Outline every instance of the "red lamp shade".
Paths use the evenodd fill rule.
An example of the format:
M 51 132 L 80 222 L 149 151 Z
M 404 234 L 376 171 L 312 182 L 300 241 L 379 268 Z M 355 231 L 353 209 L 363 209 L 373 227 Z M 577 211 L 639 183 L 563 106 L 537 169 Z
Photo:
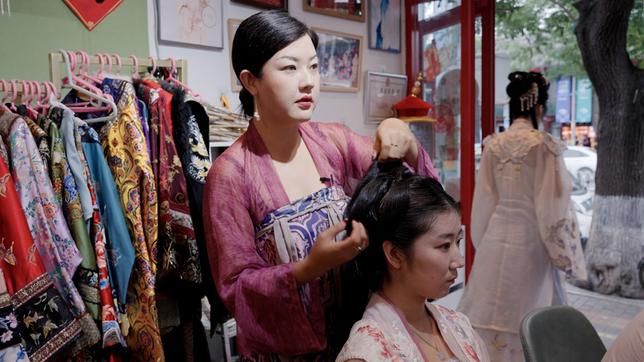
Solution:
M 419 78 L 415 82 L 411 92 L 412 94 L 408 96 L 393 106 L 394 114 L 395 112 L 397 118 L 407 122 L 433 122 L 436 120 L 428 116 L 429 111 L 432 107 L 432 106 L 417 96 L 420 94 L 420 82 L 422 79 L 422 74 L 419 74 Z

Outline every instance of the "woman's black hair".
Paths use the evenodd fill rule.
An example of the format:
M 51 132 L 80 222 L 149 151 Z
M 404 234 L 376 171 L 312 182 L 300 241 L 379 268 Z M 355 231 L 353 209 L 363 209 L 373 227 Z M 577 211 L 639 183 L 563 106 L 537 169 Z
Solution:
M 318 43 L 318 37 L 315 32 L 302 22 L 290 16 L 287 12 L 280 10 L 271 10 L 254 14 L 241 22 L 235 34 L 232 46 L 232 63 L 234 71 L 238 79 L 242 70 L 249 70 L 256 78 L 261 78 L 263 65 L 276 53 L 303 36 L 308 35 L 311 39 L 316 50 Z M 248 116 L 254 115 L 254 99 L 250 92 L 243 87 L 239 96 L 244 113 Z
M 345 216 L 348 220 L 347 226 L 353 220 L 361 222 L 365 228 L 369 239 L 369 246 L 352 262 L 345 264 L 342 269 L 343 301 L 344 318 L 352 323 L 359 320 L 367 304 L 370 292 L 379 291 L 388 275 L 388 266 L 383 248 L 383 242 L 388 241 L 408 255 L 416 239 L 430 230 L 437 216 L 445 212 L 459 212 L 459 206 L 436 179 L 413 174 L 401 161 L 382 163 L 374 162 L 356 189 L 345 211 Z
M 511 81 L 506 88 L 506 92 L 510 98 L 509 106 L 510 112 L 510 124 L 515 119 L 519 117 L 529 117 L 534 128 L 538 130 L 538 124 L 536 116 L 536 105 L 543 105 L 545 114 L 548 97 L 549 84 L 545 77 L 540 73 L 536 72 L 527 72 L 517 71 L 509 74 L 507 78 Z M 536 92 L 532 96 L 530 100 L 530 92 L 536 84 Z
M 458 205 L 437 180 L 427 177 L 414 174 L 400 161 L 384 163 L 375 162 L 360 183 L 347 207 L 345 215 L 348 220 L 355 220 L 363 223 L 369 238 L 369 247 L 361 253 L 358 259 L 358 267 L 365 271 L 364 280 L 372 291 L 380 289 L 387 275 L 387 265 L 382 245 L 388 239 L 396 248 L 408 252 L 417 238 L 428 231 L 439 214 L 450 211 L 459 212 Z

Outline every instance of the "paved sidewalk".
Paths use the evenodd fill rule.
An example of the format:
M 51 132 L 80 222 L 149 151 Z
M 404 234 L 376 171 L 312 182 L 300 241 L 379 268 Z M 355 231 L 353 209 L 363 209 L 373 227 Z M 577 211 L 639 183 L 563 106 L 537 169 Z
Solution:
M 639 313 L 644 307 L 644 300 L 631 299 L 610 295 L 605 295 L 579 288 L 569 284 L 566 284 L 569 305 L 581 311 L 589 320 L 590 320 L 608 349 L 619 333 L 633 317 Z

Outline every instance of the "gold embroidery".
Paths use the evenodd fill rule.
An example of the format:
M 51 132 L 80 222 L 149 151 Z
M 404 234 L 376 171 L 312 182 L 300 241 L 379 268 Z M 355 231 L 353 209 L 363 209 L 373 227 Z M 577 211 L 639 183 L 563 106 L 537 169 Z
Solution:
M 14 242 L 12 241 L 10 246 L 8 249 L 4 244 L 5 239 L 6 238 L 2 237 L 2 241 L 0 241 L 0 260 L 3 260 L 9 264 L 13 266 L 15 266 L 17 261 L 15 255 L 13 251 Z
M 7 174 L 0 176 L 0 196 L 2 197 L 6 197 L 7 187 L 8 182 L 10 179 L 10 175 L 8 172 Z

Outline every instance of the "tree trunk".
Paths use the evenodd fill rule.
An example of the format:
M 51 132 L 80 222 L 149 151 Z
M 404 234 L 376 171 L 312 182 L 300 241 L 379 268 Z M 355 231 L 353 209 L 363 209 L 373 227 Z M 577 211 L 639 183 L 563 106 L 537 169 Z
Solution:
M 604 294 L 617 293 L 623 296 L 644 299 L 644 280 L 640 280 L 640 266 L 643 262 L 644 250 L 644 71 L 634 66 L 626 52 L 626 39 L 629 17 L 635 0 L 579 0 L 575 5 L 580 13 L 576 34 L 584 65 L 598 97 L 600 111 L 596 132 L 598 139 L 598 161 L 596 175 L 596 192 L 593 202 L 593 218 L 586 254 L 590 283 L 593 289 Z

